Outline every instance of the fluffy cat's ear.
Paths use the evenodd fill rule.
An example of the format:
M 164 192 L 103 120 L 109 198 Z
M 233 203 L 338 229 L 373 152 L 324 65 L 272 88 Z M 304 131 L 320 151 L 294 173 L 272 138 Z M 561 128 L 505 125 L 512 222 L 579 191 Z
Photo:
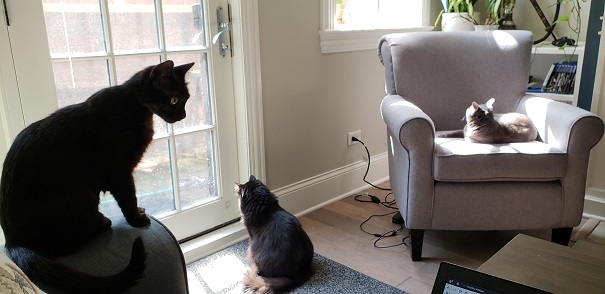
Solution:
M 174 68 L 174 63 L 171 59 L 166 61 L 161 63 L 155 66 L 152 70 L 150 74 L 150 78 L 153 80 L 158 80 L 160 77 L 165 76 L 170 76 Z
M 251 175 L 249 179 L 249 181 L 256 181 L 257 180 L 254 175 Z
M 476 112 L 477 109 L 479 109 L 479 104 L 478 104 L 474 101 L 472 102 L 472 106 Z
M 192 68 L 195 63 L 193 62 L 190 63 L 181 65 L 174 67 L 174 71 L 175 75 L 181 78 L 184 78 L 185 74 Z
M 486 102 L 486 106 L 491 110 L 493 110 L 493 103 L 495 102 L 495 98 L 491 98 Z

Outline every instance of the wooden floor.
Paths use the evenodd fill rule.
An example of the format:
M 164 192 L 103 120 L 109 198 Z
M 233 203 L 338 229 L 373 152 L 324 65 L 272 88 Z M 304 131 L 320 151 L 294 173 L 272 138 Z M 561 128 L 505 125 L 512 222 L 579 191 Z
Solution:
M 424 237 L 423 260 L 419 262 L 411 262 L 411 249 L 404 245 L 388 248 L 374 248 L 374 242 L 377 238 L 361 231 L 359 225 L 371 215 L 388 213 L 396 211 L 379 204 L 358 202 L 353 195 L 308 214 L 300 218 L 301 223 L 313 242 L 317 253 L 376 279 L 410 293 L 430 293 L 440 261 L 447 261 L 474 269 L 478 267 L 501 248 L 517 234 L 522 233 L 548 240 L 550 239 L 550 230 L 524 231 L 475 232 L 455 231 L 427 231 Z M 400 228 L 400 226 L 392 223 L 391 215 L 373 218 L 363 226 L 366 231 L 379 234 Z M 400 243 L 404 237 L 409 235 L 405 229 L 394 237 L 381 240 L 377 245 L 384 246 Z M 365 191 L 383 200 L 388 192 L 372 189 Z M 571 236 L 578 235 L 587 220 L 583 221 L 574 231 Z M 388 187 L 388 183 L 384 183 L 380 187 Z M 392 194 L 387 200 L 393 200 Z M 404 242 L 409 245 L 409 238 Z

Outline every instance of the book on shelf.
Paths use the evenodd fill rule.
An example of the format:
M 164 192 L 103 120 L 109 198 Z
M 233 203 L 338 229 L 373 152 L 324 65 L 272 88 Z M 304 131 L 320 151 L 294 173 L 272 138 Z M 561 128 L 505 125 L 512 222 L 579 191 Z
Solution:
M 565 94 L 572 94 L 574 90 L 576 72 L 577 70 L 577 61 L 564 61 L 552 64 L 545 78 L 544 82 L 542 86 L 542 92 L 548 93 Z

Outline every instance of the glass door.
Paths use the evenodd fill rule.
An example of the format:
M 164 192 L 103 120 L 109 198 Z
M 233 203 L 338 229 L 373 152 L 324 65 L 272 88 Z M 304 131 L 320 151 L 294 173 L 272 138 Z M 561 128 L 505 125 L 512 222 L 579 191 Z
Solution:
M 42 0 L 42 4 L 59 108 L 82 101 L 99 89 L 123 83 L 137 71 L 165 60 L 173 60 L 176 65 L 195 62 L 187 77 L 191 97 L 186 106 L 187 118 L 174 124 L 168 124 L 155 116 L 155 136 L 143 159 L 135 170 L 138 204 L 150 214 L 159 218 L 168 226 L 178 239 L 183 239 L 238 218 L 237 200 L 233 192 L 233 184 L 238 178 L 238 170 L 231 58 L 220 54 L 217 45 L 211 43 L 212 36 L 218 32 L 216 17 L 217 6 L 227 7 L 227 0 Z M 122 215 L 112 195 L 101 195 L 100 210 L 108 216 Z

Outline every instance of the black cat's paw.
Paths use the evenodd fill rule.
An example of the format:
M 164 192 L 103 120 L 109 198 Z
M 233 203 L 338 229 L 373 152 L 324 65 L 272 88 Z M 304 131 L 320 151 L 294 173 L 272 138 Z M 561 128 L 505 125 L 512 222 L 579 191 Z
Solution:
M 112 221 L 108 218 L 101 214 L 100 215 L 100 224 L 101 230 L 104 230 L 110 228 L 112 224 Z
M 138 207 L 138 211 L 136 214 L 132 215 L 126 216 L 126 219 L 129 224 L 134 227 L 141 227 L 146 226 L 150 224 L 150 220 L 148 216 L 146 215 L 145 210 L 144 208 Z

